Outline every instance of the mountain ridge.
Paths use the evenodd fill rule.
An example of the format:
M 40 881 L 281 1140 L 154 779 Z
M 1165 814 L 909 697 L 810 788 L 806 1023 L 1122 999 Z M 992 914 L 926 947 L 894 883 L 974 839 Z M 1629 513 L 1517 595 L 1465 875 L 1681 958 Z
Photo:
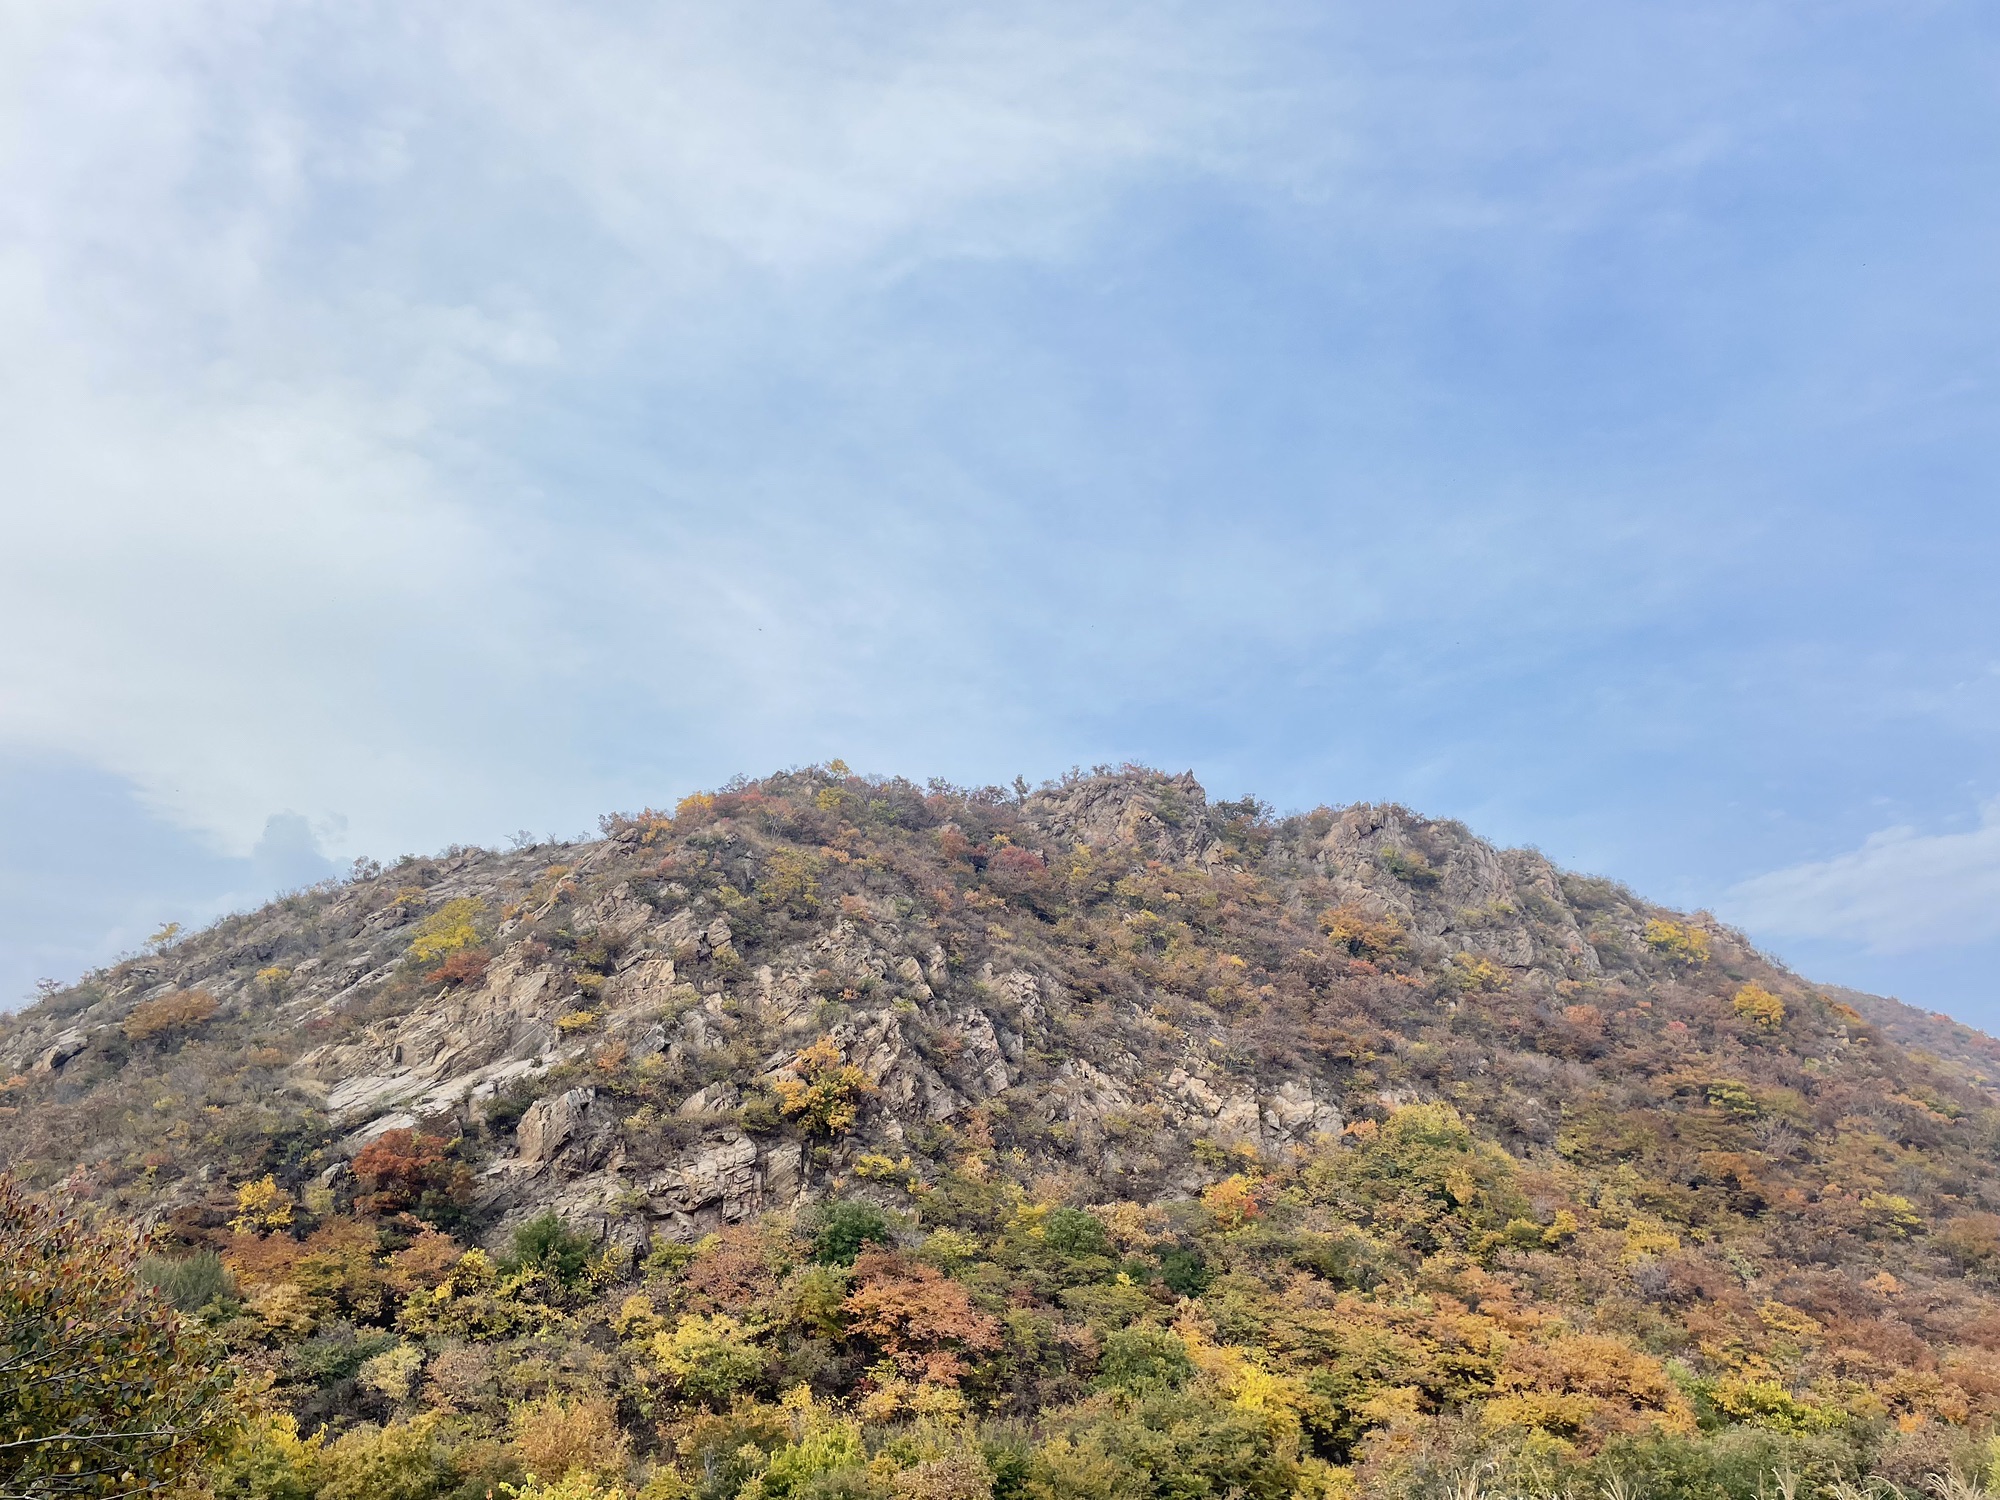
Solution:
M 1108 1342 L 1140 1327 L 1294 1383 L 1289 1484 L 1404 1492 L 1423 1465 L 1490 1449 L 1519 1464 L 1587 1465 L 1638 1441 L 1771 1442 L 1826 1472 L 1914 1482 L 1962 1454 L 2000 1413 L 1999 1043 L 1888 1001 L 1810 985 L 1705 913 L 1682 914 L 1391 804 L 1357 804 L 1278 819 L 1254 799 L 1211 803 L 1195 779 L 1126 766 L 1013 792 L 855 777 L 836 762 L 605 820 L 599 840 L 412 859 L 296 894 L 94 975 L 0 1025 L 0 1162 L 31 1183 L 152 1224 L 163 1247 L 223 1253 L 240 1285 L 231 1338 L 328 1432 L 407 1421 L 426 1398 L 306 1389 L 294 1352 L 333 1324 L 394 1329 L 418 1369 L 482 1338 L 425 1324 L 419 1289 L 364 1316 L 272 1265 L 270 1247 L 362 1225 L 384 1267 L 417 1242 L 504 1258 L 537 1223 L 558 1222 L 663 1313 L 695 1306 L 679 1277 L 755 1234 L 798 1234 L 843 1204 L 893 1223 L 898 1252 L 973 1290 L 979 1317 L 1045 1317 L 1067 1363 L 1102 1371 Z M 936 1382 L 998 1417 L 1095 1410 L 1072 1377 L 961 1337 Z M 802 1388 L 865 1405 L 892 1377 L 840 1364 L 868 1341 L 851 1320 L 809 1335 L 756 1302 L 761 1390 L 775 1397 L 797 1345 L 825 1344 Z M 1051 1290 L 1005 1258 L 1053 1212 L 1081 1212 L 1121 1246 L 1123 1279 Z M 1339 1336 L 1304 1356 L 1285 1298 L 1334 1300 L 1372 1338 L 1414 1338 L 1423 1379 L 1374 1368 Z M 696 1419 L 624 1419 L 670 1473 Z M 1218 1269 L 1220 1291 L 1165 1279 L 1183 1251 Z M 243 1206 L 257 1192 L 284 1204 L 282 1235 Z M 1320 1249 L 1252 1252 L 1283 1225 Z M 1452 1340 L 1480 1344 L 1477 1375 L 1453 1374 Z M 316 1310 L 286 1332 L 287 1285 Z

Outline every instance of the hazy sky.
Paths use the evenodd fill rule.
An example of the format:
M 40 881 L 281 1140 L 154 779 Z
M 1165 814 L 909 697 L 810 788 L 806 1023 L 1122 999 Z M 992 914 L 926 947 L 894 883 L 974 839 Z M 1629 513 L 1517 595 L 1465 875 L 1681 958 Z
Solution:
M 841 755 L 861 769 L 978 782 L 1135 758 L 1292 807 L 1395 798 L 1678 904 L 1711 906 L 1803 970 L 2000 1025 L 2000 505 L 2000 14 L 1988 3 L 1729 3 L 667 4 L 0 0 L 0 1001 L 137 945 L 162 919 L 204 920 L 353 858 L 562 831 L 727 778 Z

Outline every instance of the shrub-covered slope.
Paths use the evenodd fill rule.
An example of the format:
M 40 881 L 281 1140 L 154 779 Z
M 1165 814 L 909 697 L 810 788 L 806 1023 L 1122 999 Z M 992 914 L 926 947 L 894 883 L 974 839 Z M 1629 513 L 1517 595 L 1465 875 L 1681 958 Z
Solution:
M 806 1493 L 954 1497 L 1402 1493 L 1458 1475 L 1541 1492 L 1617 1479 L 1658 1493 L 1752 1494 L 1779 1469 L 1822 1483 L 1980 1466 L 2000 1398 L 2000 1127 L 1986 1038 L 1867 998 L 1818 992 L 1723 929 L 1395 807 L 1357 806 L 1278 820 L 1256 802 L 1209 803 L 1194 780 L 1127 768 L 1015 794 L 858 779 L 836 763 L 606 822 L 601 841 L 414 859 L 295 895 L 92 977 L 0 1025 L 0 1161 L 29 1185 L 156 1226 L 152 1280 L 201 1316 L 265 1393 L 266 1416 L 215 1483 L 222 1494 L 306 1496 L 479 1494 L 524 1478 L 725 1500 Z

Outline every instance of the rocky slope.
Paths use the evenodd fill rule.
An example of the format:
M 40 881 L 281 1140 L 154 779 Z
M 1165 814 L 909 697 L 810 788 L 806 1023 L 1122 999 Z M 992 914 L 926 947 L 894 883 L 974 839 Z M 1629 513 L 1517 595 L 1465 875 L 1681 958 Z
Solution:
M 1568 880 L 1536 852 L 1495 850 L 1456 825 L 1370 805 L 1271 826 L 1250 806 L 1211 809 L 1194 779 L 1130 771 L 1081 778 L 1010 805 L 992 796 L 958 809 L 894 786 L 854 810 L 901 835 L 956 831 L 967 852 L 913 878 L 867 851 L 844 806 L 809 831 L 770 825 L 770 794 L 754 789 L 667 819 L 610 820 L 602 842 L 498 852 L 462 849 L 294 897 L 91 979 L 12 1022 L 0 1044 L 0 1065 L 43 1103 L 1 1136 L 9 1162 L 92 1174 L 103 1191 L 150 1212 L 200 1199 L 219 1162 L 130 1194 L 131 1117 L 95 1118 L 113 1093 L 227 1037 L 261 1076 L 258 1111 L 322 1142 L 323 1177 L 385 1130 L 413 1127 L 456 1135 L 477 1124 L 496 1098 L 535 1097 L 485 1168 L 481 1202 L 510 1219 L 551 1207 L 622 1239 L 694 1234 L 812 1191 L 802 1142 L 742 1130 L 742 1101 L 783 1078 L 797 1049 L 828 1035 L 877 1088 L 866 1121 L 816 1165 L 824 1180 L 870 1149 L 904 1151 L 927 1129 L 995 1100 L 1039 1165 L 1080 1166 L 1120 1193 L 1194 1193 L 1213 1175 L 1192 1154 L 1196 1140 L 1266 1151 L 1341 1128 L 1351 1113 L 1436 1093 L 1435 1081 L 1359 1064 L 1356 1052 L 1272 1038 L 1256 992 L 1301 964 L 1297 953 L 1203 953 L 1199 927 L 1237 918 L 1264 947 L 1325 942 L 1320 913 L 1345 906 L 1393 931 L 1392 986 L 1429 971 L 1460 981 L 1442 998 L 1396 999 L 1428 1028 L 1499 987 L 1561 1029 L 1569 1002 L 1642 954 L 1652 909 L 1598 883 Z M 1143 933 L 1133 945 L 1208 971 L 1154 993 L 1141 975 L 1113 975 L 1092 944 L 1070 953 L 1045 889 L 1080 860 L 1084 874 L 1148 884 L 1120 925 Z M 1495 1071 L 1491 1117 L 1515 1141 L 1553 1141 L 1561 1092 L 1589 1081 L 1577 1063 L 1468 1056 L 1474 1075 Z M 489 960 L 476 978 L 427 985 L 408 949 L 425 915 L 464 902 Z M 617 1053 L 622 1069 L 672 1072 L 692 1084 L 668 1126 L 629 1128 L 615 1089 L 595 1088 L 593 1060 Z M 159 1048 L 135 1047 L 123 1025 L 138 1005 L 189 990 L 215 997 L 217 1013 Z M 804 847 L 811 898 L 759 902 L 773 856 Z M 1729 960 L 1756 964 L 1735 936 L 1699 919 Z M 1335 963 L 1348 974 L 1380 969 L 1353 941 Z
M 861 779 L 834 765 L 737 785 L 664 814 L 608 818 L 600 841 L 410 859 L 289 898 L 103 972 L 0 1025 L 0 1161 L 30 1182 L 160 1225 L 168 1244 L 243 1248 L 245 1188 L 269 1177 L 300 1237 L 315 1223 L 380 1222 L 384 1247 L 422 1222 L 500 1252 L 544 1213 L 631 1259 L 752 1222 L 802 1223 L 806 1206 L 831 1198 L 878 1204 L 915 1236 L 975 1181 L 1103 1216 L 1205 1202 L 1227 1228 L 1231 1193 L 1355 1239 L 1433 1308 L 1514 1305 L 1672 1364 L 1683 1395 L 1637 1403 L 1668 1426 L 1700 1420 L 1806 1432 L 1828 1411 L 1893 1434 L 1968 1432 L 2000 1405 L 2000 1312 L 1983 1278 L 2000 1256 L 2000 1121 L 1984 1037 L 1812 988 L 1705 915 L 1681 915 L 1396 806 L 1351 806 L 1277 820 L 1253 801 L 1211 804 L 1195 780 L 1128 767 L 1018 794 Z M 1362 1437 L 1481 1408 L 1583 1453 L 1632 1421 L 1528 1416 L 1497 1373 L 1487 1386 L 1404 1397 L 1363 1390 L 1315 1462 L 1359 1462 Z M 1470 1127 L 1459 1184 L 1504 1170 L 1510 1193 L 1446 1185 L 1421 1213 L 1367 1163 L 1417 1120 Z M 376 1143 L 422 1152 L 438 1157 L 394 1200 Z M 1612 1402 L 1579 1377 L 1551 1388 L 1571 1403 Z

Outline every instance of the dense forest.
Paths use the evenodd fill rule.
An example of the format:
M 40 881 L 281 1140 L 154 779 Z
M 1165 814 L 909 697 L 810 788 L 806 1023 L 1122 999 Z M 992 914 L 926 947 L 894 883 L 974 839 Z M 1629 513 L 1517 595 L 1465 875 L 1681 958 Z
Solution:
M 204 1363 L 229 1412 L 181 1483 L 223 1499 L 1069 1500 L 1527 1495 L 1700 1498 L 1975 1492 L 2000 1472 L 2000 1053 L 1979 1034 L 1874 998 L 1819 989 L 1753 951 L 1739 933 L 1390 805 L 1276 816 L 1256 800 L 1211 803 L 1192 778 L 1124 767 L 1006 791 L 864 778 L 833 762 L 604 821 L 602 839 L 377 864 L 148 950 L 0 1022 L 0 1161 L 33 1207 L 101 1238 L 143 1226 L 139 1300 L 186 1375 Z

